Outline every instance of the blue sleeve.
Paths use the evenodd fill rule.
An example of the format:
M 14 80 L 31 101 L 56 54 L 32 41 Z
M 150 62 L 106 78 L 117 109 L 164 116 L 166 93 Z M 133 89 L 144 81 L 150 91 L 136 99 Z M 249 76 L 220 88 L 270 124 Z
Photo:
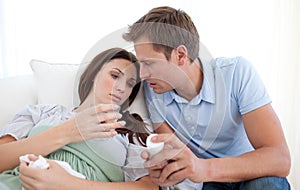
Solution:
M 236 66 L 233 77 L 233 92 L 239 107 L 239 111 L 241 114 L 245 114 L 258 108 L 271 102 L 271 100 L 268 94 L 265 86 L 263 82 L 258 74 L 255 69 L 250 62 L 245 59 L 241 57 L 240 57 L 236 65 Z

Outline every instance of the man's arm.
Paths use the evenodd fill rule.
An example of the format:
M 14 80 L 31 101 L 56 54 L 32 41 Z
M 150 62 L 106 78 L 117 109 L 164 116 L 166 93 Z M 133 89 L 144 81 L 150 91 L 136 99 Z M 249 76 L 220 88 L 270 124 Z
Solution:
M 145 163 L 145 167 L 150 168 L 149 173 L 155 183 L 163 186 L 175 184 L 183 179 L 188 178 L 195 182 L 205 182 L 209 181 L 228 182 L 234 182 L 246 180 L 264 176 L 280 176 L 284 177 L 288 175 L 290 167 L 290 157 L 289 152 L 280 123 L 272 107 L 269 104 L 243 115 L 243 120 L 246 132 L 250 141 L 255 149 L 254 151 L 246 153 L 236 157 L 232 157 L 205 159 L 197 158 L 190 149 L 173 136 L 172 138 L 166 135 L 162 135 L 152 139 L 153 142 L 158 142 L 163 141 L 172 145 L 174 149 L 170 150 L 166 150 L 161 153 L 154 156 L 149 161 Z M 160 165 L 154 163 L 161 163 L 165 158 L 169 158 L 173 161 L 166 165 Z M 178 150 L 177 154 L 173 153 Z
M 163 123 L 155 123 L 153 124 L 154 132 L 159 134 L 166 133 L 174 133 L 174 130 L 165 122 Z
M 207 179 L 209 181 L 240 181 L 265 176 L 273 176 L 286 177 L 289 173 L 291 161 L 290 160 L 290 156 L 288 148 L 281 126 L 280 122 L 270 103 L 246 114 L 241 117 L 243 117 L 243 121 L 247 135 L 255 150 L 251 152 L 249 152 L 237 157 L 231 157 L 216 159 L 210 159 L 208 163 L 209 167 L 208 173 L 210 174 Z

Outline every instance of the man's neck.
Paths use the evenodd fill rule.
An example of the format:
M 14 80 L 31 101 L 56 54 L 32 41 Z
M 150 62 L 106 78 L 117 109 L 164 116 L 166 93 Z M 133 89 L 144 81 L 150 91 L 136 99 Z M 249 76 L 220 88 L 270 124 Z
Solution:
M 190 101 L 196 96 L 199 94 L 202 87 L 203 81 L 203 75 L 202 66 L 199 59 L 197 59 L 192 63 L 188 63 L 190 64 L 186 72 L 187 80 L 188 82 L 185 81 L 180 88 L 176 89 L 175 90 L 179 96 L 183 97 L 184 98 L 189 101 Z

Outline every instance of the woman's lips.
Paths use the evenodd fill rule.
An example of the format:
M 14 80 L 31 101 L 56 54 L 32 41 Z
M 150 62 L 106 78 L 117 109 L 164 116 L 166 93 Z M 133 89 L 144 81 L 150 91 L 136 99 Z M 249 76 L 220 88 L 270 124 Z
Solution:
M 117 102 L 121 101 L 121 97 L 117 95 L 113 94 L 110 94 L 112 98 L 113 101 Z

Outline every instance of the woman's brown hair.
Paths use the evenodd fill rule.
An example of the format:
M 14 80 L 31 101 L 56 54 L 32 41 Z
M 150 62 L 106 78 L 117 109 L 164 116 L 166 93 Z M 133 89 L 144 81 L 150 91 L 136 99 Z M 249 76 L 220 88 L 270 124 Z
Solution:
M 132 103 L 136 97 L 139 91 L 141 85 L 139 73 L 139 64 L 135 56 L 131 53 L 121 48 L 111 48 L 100 53 L 90 62 L 83 73 L 80 78 L 78 90 L 81 105 L 85 100 L 91 91 L 93 87 L 94 83 L 94 79 L 100 70 L 102 69 L 103 65 L 109 62 L 114 59 L 123 59 L 127 60 L 131 62 L 135 65 L 137 72 L 137 83 L 134 87 L 129 97 L 121 106 L 120 112 L 121 112 L 123 117 L 121 119 L 126 121 L 126 127 L 122 128 L 116 129 L 117 132 L 124 135 L 128 134 L 129 139 L 131 143 L 135 143 L 133 140 L 135 136 L 139 143 L 145 146 L 145 142 L 148 135 L 148 131 L 146 125 L 138 114 L 131 114 L 127 111 L 125 111 Z

